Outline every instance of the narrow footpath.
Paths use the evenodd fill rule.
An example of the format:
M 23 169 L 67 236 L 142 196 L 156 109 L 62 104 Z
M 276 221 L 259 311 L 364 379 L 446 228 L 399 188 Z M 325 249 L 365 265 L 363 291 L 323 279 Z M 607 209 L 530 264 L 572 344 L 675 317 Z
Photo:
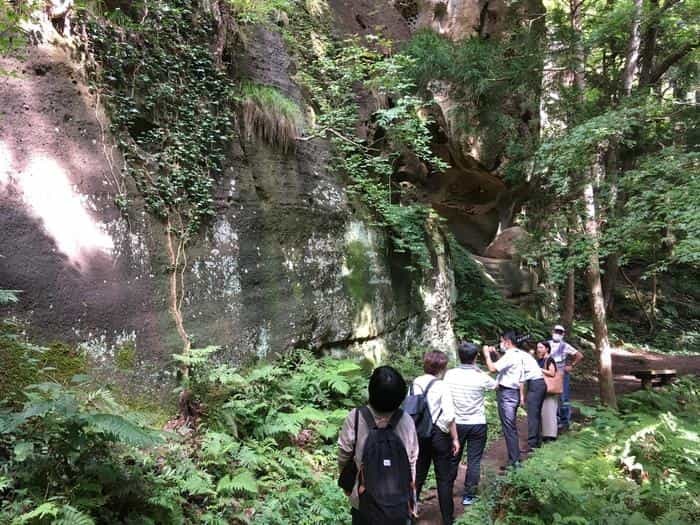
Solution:
M 700 375 L 700 356 L 668 355 L 641 351 L 631 352 L 617 348 L 613 353 L 613 367 L 615 375 L 615 388 L 618 396 L 641 388 L 641 382 L 632 375 L 632 371 L 644 369 L 676 369 L 679 375 Z M 500 426 L 496 424 L 489 424 L 489 432 L 492 436 L 498 434 L 498 439 L 489 446 L 482 459 L 482 480 L 491 479 L 500 473 L 499 467 L 507 463 L 507 452 L 504 439 L 500 434 Z M 591 373 L 576 378 L 572 383 L 572 399 L 584 403 L 593 403 L 598 393 L 598 386 L 595 374 Z M 436 490 L 431 490 L 424 495 L 419 517 L 416 523 L 420 525 L 442 525 Z M 460 517 L 464 508 L 461 502 L 462 488 L 467 466 L 461 464 L 454 488 L 455 515 Z M 518 430 L 521 451 L 526 448 L 527 427 L 525 417 L 519 417 Z M 577 414 L 575 409 L 573 415 L 575 421 Z

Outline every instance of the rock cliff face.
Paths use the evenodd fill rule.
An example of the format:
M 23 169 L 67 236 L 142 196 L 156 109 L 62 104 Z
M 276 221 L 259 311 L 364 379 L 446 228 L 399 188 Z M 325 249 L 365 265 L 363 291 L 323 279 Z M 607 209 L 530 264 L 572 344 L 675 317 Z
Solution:
M 455 343 L 452 328 L 453 277 L 439 227 L 429 227 L 433 271 L 407 272 L 405 257 L 392 253 L 387 237 L 347 195 L 345 179 L 328 170 L 329 145 L 321 139 L 300 143 L 293 152 L 283 153 L 253 138 L 234 141 L 214 194 L 216 215 L 188 251 L 182 298 L 183 323 L 195 346 L 220 345 L 230 359 L 238 361 L 270 356 L 295 347 L 360 352 L 378 362 L 388 349 L 402 350 L 417 344 L 452 351 Z M 45 44 L 30 48 L 25 60 L 3 59 L 0 66 L 12 74 L 0 78 L 0 222 L 3 234 L 0 246 L 0 287 L 21 290 L 20 303 L 2 312 L 27 321 L 31 334 L 46 342 L 58 340 L 79 344 L 89 355 L 97 374 L 135 389 L 168 384 L 171 355 L 182 348 L 169 309 L 169 269 L 164 225 L 147 213 L 133 182 L 120 180 L 122 162 L 99 101 L 87 87 L 78 64 L 56 45 Z M 279 34 L 261 29 L 239 58 L 237 74 L 243 69 L 249 78 L 277 88 L 294 100 L 301 96 L 288 74 L 292 66 Z M 125 191 L 131 203 L 126 216 L 114 205 L 114 197 Z M 119 354 L 136 349 L 136 362 L 118 370 Z
M 346 192 L 347 180 L 329 169 L 330 144 L 320 139 L 299 142 L 294 150 L 284 153 L 254 138 L 241 137 L 232 143 L 214 192 L 215 216 L 188 249 L 185 270 L 181 277 L 183 322 L 194 346 L 220 345 L 228 358 L 238 361 L 269 356 L 295 347 L 363 353 L 378 362 L 387 350 L 419 345 L 450 351 L 456 346 L 452 329 L 454 281 L 441 227 L 431 222 L 427 232 L 433 270 L 409 272 L 405 256 L 392 252 L 387 236 Z M 80 65 L 62 47 L 66 42 L 59 37 L 57 46 L 47 43 L 29 49 L 25 59 L 3 59 L 0 66 L 12 74 L 0 77 L 0 288 L 22 290 L 19 303 L 3 312 L 28 321 L 29 330 L 43 341 L 61 340 L 81 345 L 104 377 L 131 385 L 153 385 L 169 375 L 171 355 L 182 348 L 172 317 L 168 283 L 172 273 L 167 255 L 165 225 L 148 213 L 133 181 L 121 179 L 123 163 L 100 102 L 86 84 Z M 409 159 L 397 173 L 402 184 L 443 216 L 458 241 L 482 254 L 502 223 L 505 185 L 449 125 L 449 97 L 435 96 L 443 129 L 435 136 L 434 150 L 453 167 L 428 179 Z M 429 27 L 454 39 L 497 33 L 504 5 L 491 1 L 430 1 L 328 0 L 333 29 L 339 36 L 376 33 L 401 43 L 418 28 Z M 237 44 L 228 41 L 225 31 L 212 36 L 213 52 L 236 55 L 228 72 L 233 82 L 242 77 L 274 87 L 303 106 L 303 94 L 293 80 L 295 66 L 279 33 L 260 27 Z M 120 353 L 136 349 L 136 361 L 125 369 L 115 366 Z M 114 204 L 115 195 L 127 193 L 131 204 L 125 215 Z

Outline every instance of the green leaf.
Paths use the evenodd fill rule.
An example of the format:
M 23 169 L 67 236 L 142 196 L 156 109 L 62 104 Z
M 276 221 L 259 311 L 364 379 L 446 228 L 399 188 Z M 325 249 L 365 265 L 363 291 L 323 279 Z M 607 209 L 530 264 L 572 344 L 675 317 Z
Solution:
M 93 431 L 111 435 L 119 441 L 136 446 L 150 447 L 159 443 L 163 440 L 159 434 L 151 430 L 143 428 L 118 415 L 101 413 L 95 413 L 83 416 L 84 421 L 90 426 Z
M 15 461 L 20 462 L 24 461 L 33 454 L 34 449 L 34 445 L 32 442 L 24 441 L 20 441 L 15 444 L 13 451 Z
M 17 517 L 12 521 L 12 525 L 22 525 L 36 519 L 41 519 L 49 517 L 55 518 L 59 515 L 60 507 L 53 502 L 48 501 L 43 503 L 31 511 Z
M 232 476 L 227 475 L 222 478 L 217 485 L 217 493 L 226 495 L 237 494 L 244 494 L 253 495 L 258 493 L 258 484 L 252 472 L 248 470 L 241 470 Z

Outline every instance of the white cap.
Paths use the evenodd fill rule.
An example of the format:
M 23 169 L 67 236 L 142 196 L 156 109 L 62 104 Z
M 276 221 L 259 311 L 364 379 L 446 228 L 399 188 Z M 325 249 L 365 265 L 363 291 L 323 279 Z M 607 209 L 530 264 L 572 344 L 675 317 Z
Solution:
M 555 325 L 553 329 L 553 331 L 557 331 L 566 332 L 565 328 L 561 325 Z

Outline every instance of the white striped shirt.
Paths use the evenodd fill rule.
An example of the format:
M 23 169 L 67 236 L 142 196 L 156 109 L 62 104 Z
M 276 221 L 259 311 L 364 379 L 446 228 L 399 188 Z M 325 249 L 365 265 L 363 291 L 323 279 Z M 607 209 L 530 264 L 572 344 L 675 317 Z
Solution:
M 484 402 L 484 394 L 486 390 L 492 390 L 496 388 L 496 381 L 486 373 L 482 371 L 475 365 L 462 365 L 448 371 L 445 376 L 444 381 L 451 393 L 455 411 L 456 423 L 464 425 L 479 424 L 486 424 Z

